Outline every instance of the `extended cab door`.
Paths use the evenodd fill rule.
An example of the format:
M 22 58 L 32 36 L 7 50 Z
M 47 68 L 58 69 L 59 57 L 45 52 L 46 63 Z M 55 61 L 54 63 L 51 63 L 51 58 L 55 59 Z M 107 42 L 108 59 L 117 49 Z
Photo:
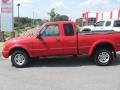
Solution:
M 65 23 L 61 26 L 63 26 L 63 51 L 64 55 L 72 55 L 77 54 L 77 32 L 76 32 L 74 23 Z
M 34 41 L 34 54 L 35 52 L 37 56 L 54 56 L 63 54 L 62 43 L 61 34 L 60 32 L 60 28 L 59 24 L 49 24 L 51 25 L 46 25 L 41 32 L 41 34 L 40 38 L 36 39 L 36 41 Z

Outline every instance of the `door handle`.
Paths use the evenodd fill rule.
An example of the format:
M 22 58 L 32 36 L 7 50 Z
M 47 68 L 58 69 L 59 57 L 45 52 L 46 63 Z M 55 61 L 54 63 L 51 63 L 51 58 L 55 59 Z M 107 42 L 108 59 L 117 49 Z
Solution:
M 75 43 L 75 41 L 70 41 L 73 43 Z
M 56 39 L 57 43 L 58 42 L 62 41 L 60 39 Z

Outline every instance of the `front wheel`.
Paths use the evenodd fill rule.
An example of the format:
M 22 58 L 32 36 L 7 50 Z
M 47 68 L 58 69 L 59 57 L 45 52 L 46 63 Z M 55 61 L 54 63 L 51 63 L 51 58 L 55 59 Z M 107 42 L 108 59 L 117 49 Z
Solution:
M 104 49 L 100 49 L 95 52 L 94 56 L 94 60 L 96 64 L 102 66 L 106 66 L 110 65 L 113 59 L 113 57 L 112 50 L 103 48 Z
M 12 65 L 18 68 L 21 68 L 26 66 L 27 64 L 28 66 L 29 60 L 29 56 L 28 56 L 26 52 L 25 54 L 25 52 L 21 50 L 16 50 L 18 51 L 14 51 L 11 56 L 11 59 Z

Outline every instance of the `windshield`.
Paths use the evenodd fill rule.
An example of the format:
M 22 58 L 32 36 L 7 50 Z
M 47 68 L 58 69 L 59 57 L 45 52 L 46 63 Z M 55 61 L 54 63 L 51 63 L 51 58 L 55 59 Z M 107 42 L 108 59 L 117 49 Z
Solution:
M 40 33 L 41 33 L 47 28 L 46 25 L 44 25 L 39 32 Z
M 42 31 L 46 24 L 43 24 L 38 30 L 40 33 Z
M 38 29 L 35 36 L 39 36 L 37 35 L 41 33 L 46 29 L 46 24 L 44 24 L 40 27 L 39 31 Z

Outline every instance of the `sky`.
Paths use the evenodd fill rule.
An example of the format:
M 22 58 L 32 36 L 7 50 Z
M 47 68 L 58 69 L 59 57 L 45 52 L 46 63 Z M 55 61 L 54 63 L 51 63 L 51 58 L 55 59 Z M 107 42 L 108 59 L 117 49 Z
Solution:
M 66 15 L 67 15 L 71 18 L 69 19 L 75 20 L 76 18 L 80 18 L 83 12 L 87 12 L 85 11 L 92 12 L 104 12 L 114 10 L 120 9 L 120 0 L 14 0 L 14 16 L 17 16 L 17 8 L 16 4 L 19 3 L 21 4 L 20 9 L 20 16 L 23 17 L 28 17 L 33 18 L 33 11 L 34 13 L 34 18 L 37 18 L 46 19 L 50 17 L 46 14 L 51 10 L 49 9 L 55 8 L 57 13 Z

